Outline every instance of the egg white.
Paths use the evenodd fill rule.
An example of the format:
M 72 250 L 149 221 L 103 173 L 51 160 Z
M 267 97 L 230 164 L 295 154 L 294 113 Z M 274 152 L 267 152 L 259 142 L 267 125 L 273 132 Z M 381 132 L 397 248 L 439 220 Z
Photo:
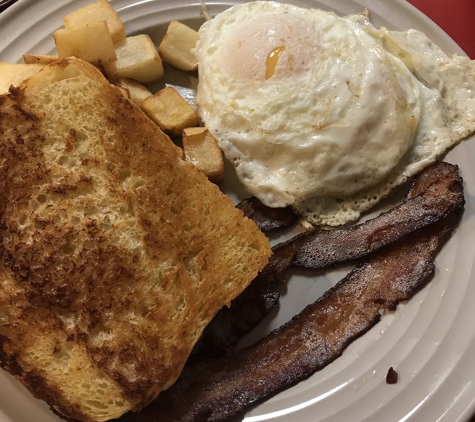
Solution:
M 249 191 L 267 205 L 276 207 L 290 205 L 312 224 L 341 225 L 356 218 L 390 192 L 392 188 L 418 172 L 475 129 L 473 115 L 475 94 L 472 62 L 466 58 L 449 58 L 420 32 L 410 31 L 400 33 L 374 28 L 364 15 L 341 18 L 332 13 L 271 2 L 253 2 L 231 8 L 203 25 L 195 52 L 199 61 L 199 80 L 197 101 L 202 119 L 218 141 L 226 156 L 235 166 L 237 174 Z M 269 54 L 280 50 L 280 54 L 269 78 Z M 468 68 L 463 82 L 456 71 L 458 65 Z
M 412 145 L 388 176 L 380 183 L 349 196 L 324 196 L 305 199 L 294 205 L 294 210 L 302 216 L 304 220 L 312 225 L 338 226 L 355 220 L 385 197 L 396 187 L 402 184 L 444 155 L 448 150 L 475 132 L 475 62 L 464 56 L 448 56 L 424 34 L 418 30 L 399 31 L 390 31 L 385 28 L 377 29 L 363 16 L 358 15 L 347 18 L 358 22 L 363 28 L 383 45 L 388 55 L 405 65 L 418 89 L 418 98 L 420 106 L 420 117 Z

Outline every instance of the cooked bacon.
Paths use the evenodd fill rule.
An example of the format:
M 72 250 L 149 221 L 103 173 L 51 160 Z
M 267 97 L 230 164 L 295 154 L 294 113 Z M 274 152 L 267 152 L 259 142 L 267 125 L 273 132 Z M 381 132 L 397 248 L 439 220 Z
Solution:
M 222 355 L 227 349 L 237 344 L 240 338 L 261 322 L 264 318 L 277 303 L 280 296 L 277 286 L 285 280 L 285 272 L 292 264 L 298 245 L 294 244 L 282 245 L 273 248 L 274 253 L 266 266 L 243 292 L 231 302 L 231 307 L 223 307 L 205 329 L 201 337 L 192 352 L 191 359 L 196 360 Z
M 406 196 L 406 198 L 413 198 L 423 193 L 432 185 L 440 180 L 447 180 L 459 178 L 458 166 L 444 162 L 438 162 L 426 169 L 415 178 L 413 180 Z
M 288 241 L 298 243 L 299 247 L 293 262 L 294 265 L 309 268 L 323 268 L 334 264 L 361 258 L 378 249 L 399 239 L 415 230 L 433 223 L 444 217 L 463 202 L 463 184 L 458 172 L 458 167 L 447 163 L 438 163 L 425 172 L 414 181 L 405 202 L 391 210 L 361 224 L 334 230 L 317 230 L 299 235 Z
M 298 235 L 288 241 L 277 245 L 273 248 L 274 254 L 265 268 L 244 292 L 233 301 L 230 308 L 224 307 L 206 328 L 201 339 L 193 351 L 192 356 L 194 360 L 220 355 L 228 348 L 234 346 L 242 336 L 256 326 L 278 302 L 279 296 L 277 285 L 285 280 L 285 273 L 292 264 L 313 268 L 320 268 L 345 261 L 357 259 L 401 238 L 411 232 L 439 220 L 463 203 L 463 185 L 456 165 L 441 162 L 432 166 L 415 178 L 403 204 L 373 219 L 358 225 L 334 230 L 317 230 Z
M 227 349 L 235 345 L 244 334 L 248 332 L 264 319 L 264 318 L 277 303 L 280 296 L 276 282 L 272 282 L 261 276 L 257 278 L 236 298 L 232 302 L 231 306 L 222 308 L 204 330 L 199 340 L 196 344 L 190 356 L 189 361 L 193 361 L 218 356 L 224 354 Z
M 290 207 L 282 208 L 271 208 L 264 205 L 256 197 L 251 197 L 240 202 L 237 206 L 243 212 L 245 216 L 254 221 L 261 231 L 266 232 L 275 229 L 288 227 L 296 223 L 298 218 L 296 214 L 292 211 Z
M 399 241 L 386 247 L 376 256 L 361 264 L 322 297 L 286 324 L 255 344 L 242 350 L 219 358 L 187 365 L 179 379 L 170 389 L 160 395 L 157 400 L 137 414 L 124 416 L 121 421 L 162 422 L 221 421 L 245 411 L 251 404 L 306 378 L 339 357 L 348 344 L 380 321 L 380 309 L 394 309 L 398 302 L 409 298 L 412 294 L 434 271 L 433 261 L 438 250 L 448 237 L 457 220 L 458 213 L 454 212 L 446 218 L 434 224 L 419 230 Z
M 240 202 L 236 207 L 242 211 L 246 217 L 250 219 L 264 232 L 279 228 L 285 228 L 297 223 L 298 216 L 292 211 L 291 207 L 279 208 L 274 208 L 268 207 L 263 204 L 255 197 L 250 197 Z M 434 165 L 427 169 L 416 178 L 412 184 L 411 188 L 406 198 L 412 198 L 426 191 L 432 184 L 436 183 L 443 178 L 450 178 L 454 177 L 454 171 L 456 172 L 456 166 L 442 162 Z
M 205 329 L 200 339 L 195 346 L 190 357 L 192 361 L 221 355 L 229 348 L 235 345 L 244 334 L 248 332 L 264 319 L 264 318 L 277 303 L 280 296 L 277 285 L 285 280 L 285 272 L 292 263 L 298 246 L 297 244 L 288 244 L 273 248 L 274 253 L 267 265 L 243 292 L 231 302 L 231 306 L 222 308 Z

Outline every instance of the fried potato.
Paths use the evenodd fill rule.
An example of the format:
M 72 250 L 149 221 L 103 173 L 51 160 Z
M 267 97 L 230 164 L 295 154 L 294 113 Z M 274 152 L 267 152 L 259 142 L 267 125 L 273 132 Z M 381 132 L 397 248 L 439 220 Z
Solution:
M 145 99 L 142 103 L 142 108 L 149 117 L 167 134 L 173 137 L 180 136 L 184 128 L 198 126 L 199 122 L 198 114 L 179 94 L 176 90 L 170 87 L 166 87 L 155 94 Z
M 126 37 L 125 27 L 123 23 L 116 12 L 112 7 L 107 0 L 99 0 L 94 3 L 85 6 L 71 13 L 64 18 L 63 22 L 66 28 L 82 27 L 99 21 L 106 21 L 109 30 L 114 44 L 125 39 Z
M 14 63 L 0 62 L 0 95 L 8 92 L 11 85 L 18 86 L 22 81 L 39 72 L 45 66 L 40 64 L 22 64 Z
M 24 64 L 35 64 L 46 65 L 58 60 L 59 58 L 58 56 L 48 55 L 37 55 L 25 54 L 22 56 Z
M 162 59 L 166 62 L 182 70 L 189 71 L 197 70 L 198 66 L 198 62 L 195 55 L 191 50 L 195 47 L 199 37 L 198 32 L 177 21 L 172 21 L 169 26 L 159 48 L 159 52 Z
M 222 152 L 216 140 L 209 132 L 207 128 L 203 127 L 195 127 L 193 128 L 187 128 L 183 130 L 183 138 L 182 138 L 185 160 L 193 164 L 208 177 L 211 182 L 219 182 L 223 180 L 224 176 L 224 162 Z
M 142 102 L 147 98 L 152 95 L 148 88 L 136 81 L 132 79 L 126 78 L 119 78 L 111 83 L 115 85 L 128 91 L 129 97 L 137 106 L 141 107 Z
M 80 58 L 94 65 L 105 65 L 118 59 L 106 21 L 101 21 L 95 22 L 79 27 L 60 29 L 53 33 L 59 58 L 65 58 L 73 56 Z
M 160 79 L 163 75 L 163 65 L 156 48 L 149 36 L 144 34 L 128 37 L 115 45 L 117 57 L 117 61 L 112 63 L 108 63 L 104 65 L 106 71 L 109 77 L 113 79 L 117 79 L 121 77 L 131 78 L 141 83 L 148 83 Z

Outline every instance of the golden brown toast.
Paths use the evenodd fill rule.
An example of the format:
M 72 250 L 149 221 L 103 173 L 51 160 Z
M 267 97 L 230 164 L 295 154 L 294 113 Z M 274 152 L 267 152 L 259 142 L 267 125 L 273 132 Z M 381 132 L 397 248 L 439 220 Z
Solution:
M 175 381 L 201 332 L 218 310 L 241 292 L 265 265 L 271 252 L 267 239 L 203 174 L 179 158 L 176 147 L 144 113 L 127 99 L 92 66 L 72 57 L 52 64 L 0 98 L 0 217 L 1 231 L 0 286 L 0 359 L 3 368 L 15 376 L 37 397 L 43 399 L 67 417 L 90 421 L 104 421 L 144 406 Z

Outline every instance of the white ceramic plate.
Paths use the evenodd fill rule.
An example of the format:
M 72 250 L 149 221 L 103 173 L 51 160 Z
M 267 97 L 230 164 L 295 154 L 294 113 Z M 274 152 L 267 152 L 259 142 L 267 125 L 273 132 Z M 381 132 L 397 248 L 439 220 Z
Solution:
M 475 166 L 475 141 L 466 141 L 450 153 L 447 160 L 460 165 L 465 182 L 467 206 L 462 221 L 455 234 L 436 259 L 436 273 L 429 285 L 408 302 L 399 306 L 396 312 L 386 314 L 379 324 L 347 348 L 342 357 L 313 376 L 254 408 L 246 416 L 245 421 L 275 420 L 280 422 L 351 421 L 466 421 L 475 411 L 475 275 L 473 269 L 475 247 L 471 238 L 475 231 L 475 180 L 472 170 Z M 53 31 L 62 26 L 62 17 L 90 0 L 22 0 L 0 15 L 0 61 L 20 62 L 23 53 L 49 54 L 54 52 Z M 305 7 L 315 7 L 343 14 L 358 13 L 368 7 L 376 26 L 383 25 L 393 29 L 415 28 L 424 31 L 431 39 L 448 53 L 464 53 L 436 24 L 403 0 L 289 0 L 294 4 Z M 197 28 L 203 20 L 200 15 L 199 1 L 185 0 L 111 0 L 125 23 L 128 33 L 148 33 L 158 45 L 170 20 L 177 19 Z M 263 335 L 280 325 L 317 298 L 346 273 L 344 269 L 316 277 L 308 272 L 295 273 L 286 287 L 279 305 L 259 328 L 244 343 Z M 25 389 L 9 375 L 0 370 L 0 422 L 50 422 L 59 421 L 43 402 L 33 399 Z M 197 82 L 186 73 L 171 72 L 169 81 L 191 87 Z M 239 1 L 214 1 L 206 1 L 212 16 Z M 390 365 L 399 372 L 399 382 L 393 386 L 385 384 L 385 376 Z M 239 190 L 233 194 L 235 199 L 242 198 L 243 192 Z M 225 189 L 236 190 L 231 182 Z

